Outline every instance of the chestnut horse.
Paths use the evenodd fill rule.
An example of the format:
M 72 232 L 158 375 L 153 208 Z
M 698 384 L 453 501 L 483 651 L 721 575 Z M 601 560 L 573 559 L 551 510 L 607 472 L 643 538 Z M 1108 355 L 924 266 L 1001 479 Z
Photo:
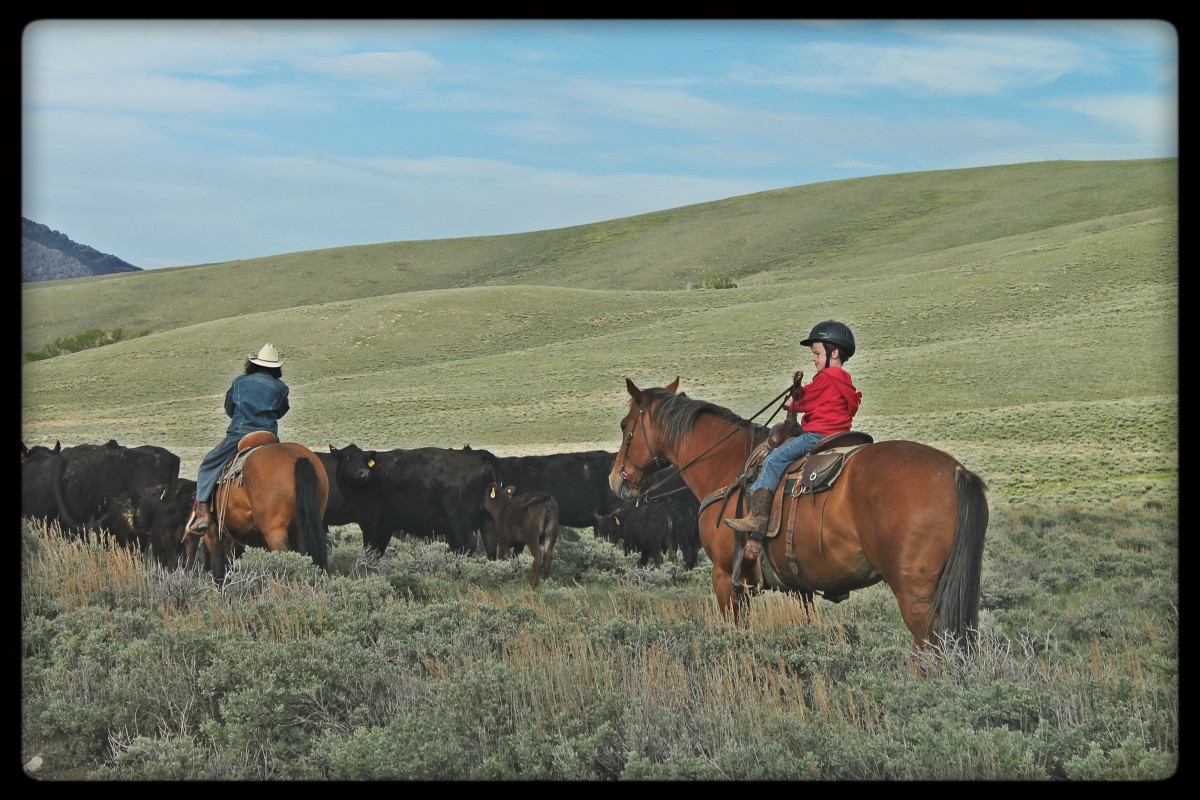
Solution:
M 224 470 L 214 492 L 215 519 L 204 536 L 214 578 L 220 583 L 233 559 L 236 546 L 259 546 L 274 551 L 296 551 L 311 556 L 315 564 L 324 569 L 328 567 L 327 538 L 322 520 L 326 507 L 329 488 L 328 477 L 323 465 L 315 453 L 297 442 L 275 442 L 252 448 L 241 465 L 240 472 L 227 481 Z
M 768 587 L 799 593 L 808 609 L 816 590 L 831 598 L 884 581 L 891 590 L 918 649 L 936 644 L 936 634 L 950 635 L 961 641 L 973 641 L 978 619 L 983 542 L 989 516 L 984 482 L 949 454 L 913 441 L 882 441 L 866 445 L 849 457 L 831 489 L 814 494 L 783 497 L 782 519 L 795 518 L 794 535 L 788 536 L 787 525 L 765 543 L 761 559 L 770 559 L 768 564 L 742 562 L 738 585 L 734 584 L 735 532 L 723 523 L 724 518 L 740 516 L 744 506 L 739 478 L 752 451 L 768 436 L 768 428 L 741 418 L 725 408 L 677 393 L 678 377 L 666 387 L 641 390 L 626 378 L 631 404 L 621 423 L 622 441 L 609 477 L 610 489 L 626 500 L 647 489 L 654 471 L 672 464 L 702 504 L 699 526 L 703 546 L 713 564 L 712 581 L 719 608 L 736 622 L 745 619 L 750 597 L 763 584 L 764 573 L 777 584 Z

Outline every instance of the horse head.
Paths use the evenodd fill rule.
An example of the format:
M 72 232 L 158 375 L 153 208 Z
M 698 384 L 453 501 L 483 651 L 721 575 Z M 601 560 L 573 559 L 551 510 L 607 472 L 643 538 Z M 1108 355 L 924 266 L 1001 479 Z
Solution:
M 629 410 L 621 422 L 622 442 L 614 461 L 614 466 L 609 478 L 610 489 L 621 499 L 631 499 L 638 496 L 645 478 L 660 469 L 670 465 L 670 461 L 662 455 L 659 432 L 650 420 L 650 411 L 663 394 L 673 394 L 677 391 L 679 380 L 678 375 L 669 385 L 656 390 L 640 390 L 630 379 L 626 378 L 627 389 L 630 396 Z

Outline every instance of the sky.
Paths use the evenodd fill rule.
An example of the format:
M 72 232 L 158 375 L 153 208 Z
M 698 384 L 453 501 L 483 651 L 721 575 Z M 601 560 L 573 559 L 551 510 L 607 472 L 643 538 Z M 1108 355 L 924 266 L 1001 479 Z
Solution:
M 21 37 L 22 216 L 142 269 L 213 263 L 344 246 L 522 233 L 587 224 L 787 187 L 880 175 L 1057 160 L 1119 160 L 1178 156 L 1179 41 L 1176 28 L 1165 20 L 216 20 L 41 20 L 26 24 Z

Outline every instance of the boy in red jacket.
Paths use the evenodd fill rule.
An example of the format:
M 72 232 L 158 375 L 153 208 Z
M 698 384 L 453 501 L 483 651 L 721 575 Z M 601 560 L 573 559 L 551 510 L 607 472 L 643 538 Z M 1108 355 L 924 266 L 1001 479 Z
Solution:
M 840 321 L 828 320 L 817 325 L 801 344 L 810 347 L 817 374 L 807 386 L 801 388 L 802 372 L 795 373 L 791 401 L 785 404 L 787 411 L 802 414 L 801 433 L 773 450 L 764 459 L 760 475 L 749 488 L 748 516 L 724 520 L 727 525 L 737 531 L 751 534 L 745 549 L 745 559 L 752 561 L 761 554 L 761 542 L 766 532 L 774 493 L 787 466 L 809 452 L 818 441 L 829 435 L 850 430 L 853 418 L 861 403 L 862 395 L 852 384 L 850 375 L 842 366 L 855 353 L 855 341 L 850 328 Z

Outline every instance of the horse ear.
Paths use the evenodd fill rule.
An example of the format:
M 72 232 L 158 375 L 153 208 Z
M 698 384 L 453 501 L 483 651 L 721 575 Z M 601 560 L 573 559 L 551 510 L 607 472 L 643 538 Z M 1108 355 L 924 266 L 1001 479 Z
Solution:
M 628 378 L 625 378 L 627 390 L 636 403 L 640 404 L 642 396 L 641 390 Z
M 672 382 L 665 387 L 669 392 L 675 393 L 677 390 L 679 382 L 679 376 L 677 376 Z

